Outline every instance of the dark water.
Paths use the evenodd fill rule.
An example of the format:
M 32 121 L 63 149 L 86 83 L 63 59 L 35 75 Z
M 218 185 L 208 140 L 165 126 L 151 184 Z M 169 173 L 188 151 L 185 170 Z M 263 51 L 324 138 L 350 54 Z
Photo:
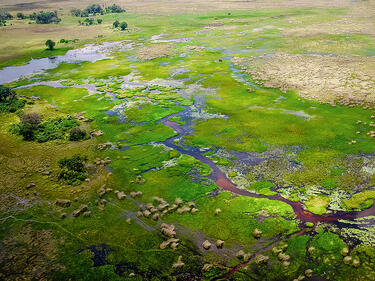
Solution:
M 189 122 L 183 125 L 168 120 L 169 117 L 183 114 L 185 112 L 180 112 L 164 118 L 159 121 L 165 125 L 175 130 L 179 135 L 166 140 L 164 144 L 171 148 L 175 149 L 182 154 L 186 154 L 191 156 L 205 164 L 207 164 L 212 170 L 211 174 L 207 177 L 215 182 L 218 186 L 224 190 L 232 192 L 239 195 L 257 198 L 265 198 L 271 200 L 281 201 L 291 206 L 297 218 L 303 222 L 311 222 L 315 224 L 319 222 L 332 223 L 338 223 L 339 220 L 352 220 L 369 216 L 375 215 L 375 203 L 371 208 L 361 211 L 337 211 L 337 212 L 320 215 L 315 214 L 304 209 L 302 203 L 289 200 L 283 197 L 279 194 L 272 196 L 267 196 L 250 192 L 244 189 L 240 189 L 232 182 L 226 176 L 211 159 L 201 155 L 209 150 L 201 150 L 200 148 L 192 147 L 186 145 L 178 146 L 174 143 L 174 140 L 191 133 L 191 130 Z

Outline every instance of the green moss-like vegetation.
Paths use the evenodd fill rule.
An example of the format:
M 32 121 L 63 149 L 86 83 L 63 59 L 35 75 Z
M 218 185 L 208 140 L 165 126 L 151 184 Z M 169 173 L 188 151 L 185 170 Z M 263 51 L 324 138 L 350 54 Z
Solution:
M 273 183 L 265 181 L 264 182 L 260 182 L 260 181 L 253 184 L 249 187 L 246 189 L 253 191 L 257 192 L 257 193 L 265 195 L 270 196 L 277 194 L 277 192 L 273 191 L 272 191 L 269 189 L 275 186 Z
M 309 196 L 309 199 L 306 201 L 304 203 L 307 209 L 312 212 L 316 214 L 322 214 L 326 213 L 326 209 L 330 201 L 328 196 L 318 195 L 320 196 Z
M 368 191 L 361 192 L 353 195 L 351 199 L 342 199 L 343 204 L 349 209 L 362 209 L 360 210 L 366 209 L 372 206 L 373 204 L 373 199 L 375 199 L 375 191 L 371 190 L 366 190 Z

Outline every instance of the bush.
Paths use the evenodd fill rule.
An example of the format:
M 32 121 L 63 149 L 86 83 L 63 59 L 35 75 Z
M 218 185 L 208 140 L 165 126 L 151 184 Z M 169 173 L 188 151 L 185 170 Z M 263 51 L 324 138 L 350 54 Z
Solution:
M 87 139 L 88 135 L 86 131 L 78 127 L 76 127 L 71 129 L 70 134 L 69 140 L 72 141 L 78 141 L 82 140 Z
M 6 20 L 4 20 L 0 19 L 0 28 L 2 26 L 6 26 Z
M 59 179 L 60 179 L 66 182 L 67 184 L 72 185 L 77 185 L 81 183 L 82 181 L 86 179 L 87 175 L 87 170 L 85 166 L 85 162 L 87 161 L 87 157 L 85 156 L 81 156 L 80 154 L 76 154 L 69 158 L 64 158 L 59 160 L 58 163 L 61 170 L 60 169 L 59 175 Z
M 40 123 L 42 119 L 42 116 L 40 114 L 36 113 L 30 113 L 28 114 L 23 114 L 21 117 L 21 122 L 24 124 L 29 124 L 34 126 L 38 126 Z
M 99 18 L 98 17 L 97 22 L 98 24 L 102 24 L 103 20 Z

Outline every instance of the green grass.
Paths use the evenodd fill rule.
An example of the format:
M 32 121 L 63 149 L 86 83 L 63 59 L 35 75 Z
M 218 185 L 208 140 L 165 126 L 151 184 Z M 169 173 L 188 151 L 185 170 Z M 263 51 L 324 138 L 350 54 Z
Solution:
M 363 210 L 369 208 L 373 205 L 373 199 L 375 199 L 375 191 L 371 190 L 367 190 L 362 192 L 354 194 L 351 199 L 342 199 L 343 205 L 349 209 Z
M 250 186 L 251 187 L 247 187 L 248 190 L 258 192 L 256 193 L 262 194 L 268 196 L 276 195 L 278 193 L 269 189 L 275 186 L 273 183 L 266 181 L 260 182 L 262 181 L 258 181 Z
M 309 196 L 308 200 L 304 202 L 304 203 L 307 208 L 307 210 L 311 211 L 313 213 L 318 214 L 322 214 L 326 213 L 326 209 L 330 201 L 328 196 L 320 195 L 318 196 Z

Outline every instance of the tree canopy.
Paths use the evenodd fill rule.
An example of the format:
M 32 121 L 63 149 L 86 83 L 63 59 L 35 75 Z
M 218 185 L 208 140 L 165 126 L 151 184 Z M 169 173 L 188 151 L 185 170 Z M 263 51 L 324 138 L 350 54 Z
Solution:
M 45 44 L 47 46 L 48 50 L 52 50 L 51 51 L 54 49 L 55 43 L 55 42 L 49 39 L 49 40 L 46 41 Z
M 30 19 L 35 19 L 37 24 L 43 24 L 58 23 L 62 20 L 57 16 L 57 11 L 51 12 L 46 12 L 42 11 L 38 13 L 34 13 L 30 15 Z

